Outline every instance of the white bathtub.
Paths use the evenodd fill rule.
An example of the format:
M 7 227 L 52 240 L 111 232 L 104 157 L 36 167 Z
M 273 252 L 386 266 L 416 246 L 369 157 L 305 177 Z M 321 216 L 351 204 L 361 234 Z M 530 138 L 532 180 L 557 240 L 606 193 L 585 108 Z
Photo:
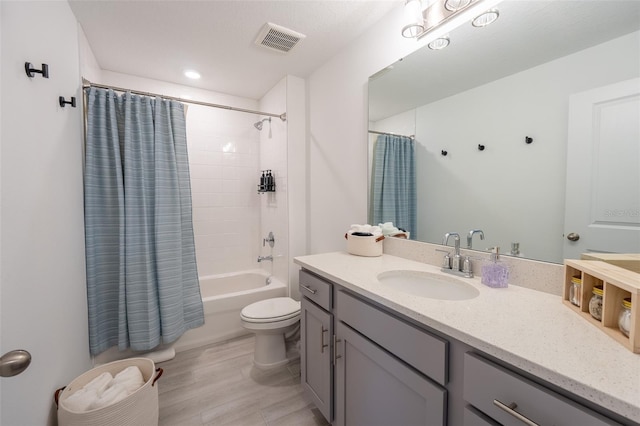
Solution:
M 244 335 L 249 334 L 242 326 L 240 318 L 240 311 L 246 306 L 257 301 L 275 297 L 283 297 L 287 295 L 286 285 L 273 277 L 267 282 L 268 274 L 264 271 L 259 269 L 233 273 L 200 277 L 200 288 L 204 306 L 205 322 L 203 326 L 188 331 L 174 343 L 175 351 L 182 351 Z
M 257 301 L 275 297 L 283 297 L 287 295 L 286 285 L 275 278 L 271 278 L 267 285 L 268 275 L 265 271 L 258 269 L 233 273 L 201 277 L 199 281 L 203 300 L 205 319 L 205 324 L 198 328 L 189 330 L 173 344 L 163 344 L 151 352 L 134 352 L 130 350 L 118 351 L 117 346 L 109 349 L 93 358 L 94 365 L 100 365 L 109 362 L 133 356 L 143 356 L 151 358 L 156 362 L 161 362 L 173 358 L 176 352 L 182 351 L 248 334 L 241 324 L 240 315 L 242 308 Z

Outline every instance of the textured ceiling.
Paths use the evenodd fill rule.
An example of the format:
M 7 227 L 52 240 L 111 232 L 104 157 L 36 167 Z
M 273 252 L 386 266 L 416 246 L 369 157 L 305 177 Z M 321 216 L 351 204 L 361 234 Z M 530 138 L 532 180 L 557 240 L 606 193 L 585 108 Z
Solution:
M 93 52 L 102 69 L 187 85 L 254 99 L 259 99 L 287 74 L 305 78 L 378 21 L 394 7 L 402 7 L 404 0 L 284 0 L 236 1 L 220 0 L 192 1 L 69 0 L 71 7 L 86 35 Z M 271 22 L 307 35 L 289 54 L 271 51 L 253 44 L 265 22 Z M 187 79 L 183 74 L 184 69 L 196 69 L 203 77 L 196 81 Z

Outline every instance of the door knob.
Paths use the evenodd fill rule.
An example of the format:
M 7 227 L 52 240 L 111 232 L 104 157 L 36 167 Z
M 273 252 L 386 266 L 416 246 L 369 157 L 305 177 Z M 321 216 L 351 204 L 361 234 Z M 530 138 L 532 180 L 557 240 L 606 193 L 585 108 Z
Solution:
M 580 235 L 576 233 L 571 233 L 567 235 L 567 239 L 571 241 L 578 241 L 580 239 Z
M 23 372 L 30 364 L 31 360 L 31 356 L 29 352 L 25 350 L 13 350 L 3 355 L 0 359 L 0 377 L 9 377 L 17 375 Z

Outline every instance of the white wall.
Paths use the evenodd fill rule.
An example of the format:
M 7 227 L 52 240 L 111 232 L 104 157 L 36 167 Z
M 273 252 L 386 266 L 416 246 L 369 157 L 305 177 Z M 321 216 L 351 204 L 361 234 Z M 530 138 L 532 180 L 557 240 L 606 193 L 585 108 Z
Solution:
M 31 366 L 19 376 L 0 379 L 0 423 L 4 425 L 37 425 L 54 424 L 55 413 L 52 393 L 91 367 L 88 345 L 83 216 L 81 118 L 81 108 L 58 107 L 58 95 L 80 99 L 78 49 L 76 21 L 67 3 L 58 1 L 26 2 L 1 1 L 0 5 L 2 53 L 1 76 L 2 103 L 1 132 L 1 266 L 0 353 L 21 348 L 31 352 L 33 359 Z M 48 63 L 51 78 L 27 78 L 24 69 L 25 60 L 39 68 L 42 63 Z
M 307 243 L 310 230 L 307 225 L 307 208 L 308 204 L 307 189 L 307 161 L 306 128 L 306 84 L 303 79 L 288 75 L 286 97 L 287 113 L 288 183 L 287 188 L 288 192 L 289 252 L 289 280 L 291 295 L 294 299 L 299 300 L 298 276 L 299 266 L 293 263 L 293 257 L 308 253 Z
M 350 224 L 367 222 L 367 125 L 368 121 L 367 88 L 368 77 L 383 68 L 422 46 L 424 42 L 406 39 L 401 36 L 403 4 L 399 1 L 397 6 L 377 24 L 356 41 L 312 74 L 308 79 L 309 147 L 309 223 L 310 235 L 308 244 L 310 253 L 315 253 L 345 249 L 344 234 Z

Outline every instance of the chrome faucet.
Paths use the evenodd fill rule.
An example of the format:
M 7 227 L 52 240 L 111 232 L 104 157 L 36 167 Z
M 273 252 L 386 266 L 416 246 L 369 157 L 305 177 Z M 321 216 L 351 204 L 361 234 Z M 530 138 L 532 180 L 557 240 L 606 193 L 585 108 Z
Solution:
M 460 252 L 460 237 L 458 233 L 445 233 L 443 240 L 443 245 L 447 246 L 449 238 L 453 236 L 454 240 L 454 250 L 455 250 L 451 266 L 449 266 L 449 254 L 447 253 L 443 262 L 442 271 L 445 272 L 463 276 L 469 278 L 473 277 L 470 257 L 466 256 L 463 261 Z
M 273 256 L 271 255 L 267 255 L 269 256 L 258 256 L 257 261 L 257 262 L 268 261 L 273 261 Z
M 443 240 L 443 246 L 448 244 L 449 237 L 454 236 L 454 245 L 455 253 L 452 261 L 452 265 L 451 269 L 456 270 L 460 270 L 460 261 L 461 257 L 460 252 L 460 237 L 458 233 L 445 233 Z
M 484 234 L 482 230 L 477 229 L 469 231 L 467 238 L 467 248 L 470 249 L 472 248 L 472 241 L 473 235 L 477 233 L 480 235 L 480 239 L 483 240 L 484 240 Z

